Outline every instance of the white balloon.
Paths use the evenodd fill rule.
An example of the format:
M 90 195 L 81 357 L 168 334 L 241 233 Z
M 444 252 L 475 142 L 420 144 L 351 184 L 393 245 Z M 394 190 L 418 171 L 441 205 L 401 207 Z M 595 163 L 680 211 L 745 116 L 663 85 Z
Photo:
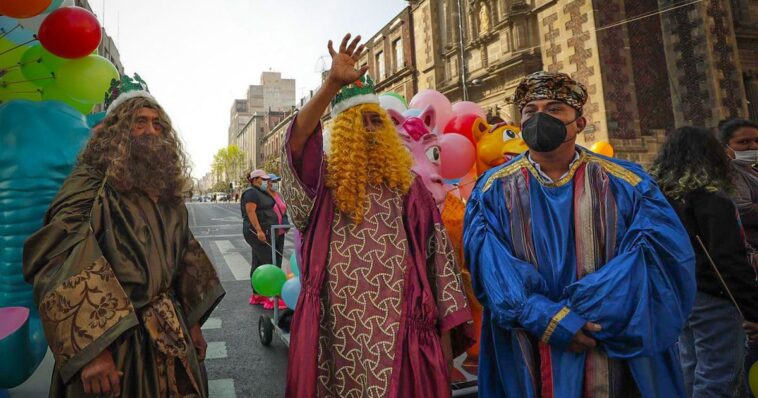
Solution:
M 18 19 L 18 23 L 26 29 L 35 32 L 33 33 L 38 33 L 40 27 L 43 22 L 52 11 L 50 12 L 41 14 L 34 17 L 28 18 Z M 64 0 L 59 8 L 62 7 L 71 7 L 75 6 L 74 0 Z
M 396 97 L 391 95 L 380 95 L 379 97 L 380 105 L 383 109 L 387 110 L 392 109 L 400 113 L 406 112 L 407 108 L 403 102 L 403 101 Z

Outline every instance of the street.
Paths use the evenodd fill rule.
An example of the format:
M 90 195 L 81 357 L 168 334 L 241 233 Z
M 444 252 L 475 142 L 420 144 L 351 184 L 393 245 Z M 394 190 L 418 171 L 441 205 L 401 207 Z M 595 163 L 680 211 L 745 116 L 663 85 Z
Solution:
M 251 249 L 243 238 L 239 204 L 187 203 L 191 229 L 215 266 L 226 292 L 226 296 L 203 327 L 203 331 L 208 345 L 206 364 L 208 373 L 210 396 L 216 398 L 239 397 L 284 397 L 288 348 L 276 337 L 269 347 L 261 346 L 258 335 L 258 319 L 261 314 L 274 312 L 247 304 L 251 291 L 249 275 L 251 263 Z M 289 235 L 283 253 L 286 260 L 293 251 L 292 239 Z

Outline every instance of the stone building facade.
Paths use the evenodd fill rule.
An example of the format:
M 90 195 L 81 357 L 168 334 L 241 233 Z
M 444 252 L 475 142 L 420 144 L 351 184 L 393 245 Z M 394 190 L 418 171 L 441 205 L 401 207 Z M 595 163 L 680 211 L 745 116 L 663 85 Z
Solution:
M 586 85 L 591 98 L 584 110 L 589 126 L 577 143 L 588 146 L 599 140 L 609 140 L 621 157 L 649 165 L 668 129 L 690 124 L 714 128 L 723 117 L 758 117 L 758 0 L 409 0 L 413 16 L 418 88 L 434 88 L 444 93 L 454 102 L 465 98 L 478 103 L 491 115 L 518 122 L 518 111 L 508 101 L 520 79 L 527 74 L 540 69 L 569 73 Z
M 377 93 L 394 92 L 402 95 L 409 99 L 417 92 L 413 28 L 413 20 L 410 7 L 406 7 L 393 19 L 370 39 L 365 41 L 366 49 L 360 61 L 360 66 L 369 65 L 369 75 L 375 80 Z

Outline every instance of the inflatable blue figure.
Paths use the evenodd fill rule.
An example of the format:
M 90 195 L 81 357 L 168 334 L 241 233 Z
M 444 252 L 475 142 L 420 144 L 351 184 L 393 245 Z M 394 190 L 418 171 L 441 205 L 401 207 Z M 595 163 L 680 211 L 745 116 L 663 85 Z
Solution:
M 43 218 L 48 206 L 75 164 L 77 155 L 89 137 L 90 129 L 84 116 L 72 107 L 57 101 L 33 102 L 22 99 L 0 104 L 0 354 L 0 390 L 14 387 L 22 383 L 32 374 L 44 357 L 47 345 L 37 309 L 32 296 L 31 286 L 24 281 L 22 273 L 22 261 L 23 245 L 26 238 L 42 226 Z

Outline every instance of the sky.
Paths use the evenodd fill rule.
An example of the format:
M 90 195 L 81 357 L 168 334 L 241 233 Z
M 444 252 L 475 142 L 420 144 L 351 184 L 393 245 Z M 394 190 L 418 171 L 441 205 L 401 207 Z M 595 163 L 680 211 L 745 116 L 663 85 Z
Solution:
M 209 0 L 89 0 L 92 8 L 109 34 L 116 42 L 127 74 L 139 73 L 148 84 L 151 92 L 166 110 L 185 144 L 185 148 L 193 162 L 192 176 L 199 178 L 209 171 L 212 159 L 217 150 L 227 145 L 230 111 L 234 98 L 245 98 L 248 85 L 259 83 L 261 71 L 280 71 L 283 78 L 296 78 L 297 100 L 320 84 L 320 70 L 331 63 L 325 46 L 330 38 L 338 44 L 345 33 L 359 34 L 368 40 L 408 5 L 404 0 Z

